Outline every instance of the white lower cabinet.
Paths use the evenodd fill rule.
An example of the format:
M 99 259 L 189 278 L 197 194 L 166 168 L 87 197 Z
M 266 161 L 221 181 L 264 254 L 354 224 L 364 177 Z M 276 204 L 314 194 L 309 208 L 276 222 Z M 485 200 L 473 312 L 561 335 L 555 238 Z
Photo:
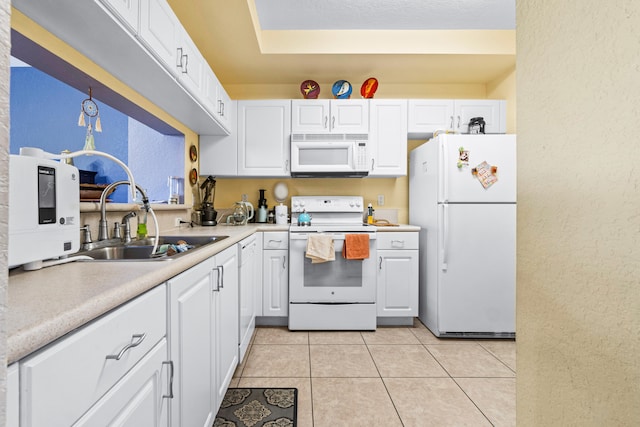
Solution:
M 288 232 L 264 232 L 263 237 L 263 305 L 262 316 L 275 316 L 279 317 L 288 315 L 288 287 L 289 283 L 288 248 Z
M 171 398 L 172 392 L 170 384 L 168 390 L 166 378 L 172 374 L 171 363 L 166 361 L 167 349 L 167 341 L 163 339 L 119 382 L 101 399 L 77 422 L 72 425 L 76 427 L 120 426 L 133 427 L 149 427 L 168 426 L 168 413 L 166 399 Z
M 257 265 L 256 260 L 261 259 L 261 246 L 258 248 L 258 237 L 262 233 L 255 233 L 255 234 L 242 240 L 238 243 L 239 285 L 239 327 L 238 346 L 239 364 L 243 360 L 251 339 L 255 330 L 257 280 Z
M 414 317 L 418 315 L 418 261 L 418 232 L 381 232 L 377 234 L 378 255 L 377 290 L 377 317 Z
M 214 295 L 213 316 L 212 320 L 214 327 L 214 348 L 213 352 L 215 363 L 215 389 L 214 393 L 215 403 L 213 414 L 215 416 L 233 376 L 238 363 L 238 320 L 239 316 L 238 265 L 237 249 L 235 245 L 226 249 L 215 256 L 218 272 Z
M 168 400 L 164 396 L 168 394 L 171 372 L 167 372 L 167 362 L 166 346 L 159 344 L 166 339 L 166 285 L 160 285 L 51 345 L 22 360 L 20 364 L 20 427 L 74 425 L 88 411 L 97 404 L 96 410 L 110 417 L 114 425 L 143 425 L 132 423 L 142 414 L 151 420 L 166 420 Z M 119 397 L 107 392 L 118 387 L 138 402 L 122 402 Z M 103 425 L 106 421 L 101 421 L 86 425 Z
M 174 398 L 171 405 L 171 426 L 209 426 L 213 425 L 214 407 L 213 384 L 214 377 L 213 362 L 214 341 L 212 318 L 213 294 L 215 278 L 215 260 L 211 258 L 193 267 L 168 281 L 169 295 L 169 330 L 170 356 L 174 366 Z
M 7 384 L 6 407 L 6 427 L 19 427 L 19 363 L 14 363 L 7 367 Z
M 170 354 L 174 367 L 174 396 L 171 408 L 171 426 L 202 426 L 210 427 L 238 362 L 238 282 L 237 250 L 235 245 L 204 261 L 172 279 L 168 282 L 170 297 L 169 301 L 170 313 Z

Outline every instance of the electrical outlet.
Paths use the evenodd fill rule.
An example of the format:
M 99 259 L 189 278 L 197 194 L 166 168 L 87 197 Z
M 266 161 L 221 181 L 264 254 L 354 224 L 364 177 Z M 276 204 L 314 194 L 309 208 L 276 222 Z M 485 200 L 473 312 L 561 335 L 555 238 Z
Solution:
M 248 201 L 248 197 L 247 194 L 242 194 L 241 199 L 241 201 L 245 202 Z
M 174 225 L 175 227 L 179 227 L 181 224 L 182 218 L 178 217 L 174 219 Z
M 377 196 L 377 202 L 378 206 L 383 206 L 385 201 L 384 195 L 381 194 Z

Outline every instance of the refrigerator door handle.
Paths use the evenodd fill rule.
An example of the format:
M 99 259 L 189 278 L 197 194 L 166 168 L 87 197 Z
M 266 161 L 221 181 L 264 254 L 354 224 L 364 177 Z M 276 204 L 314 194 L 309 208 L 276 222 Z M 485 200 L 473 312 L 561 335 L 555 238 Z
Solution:
M 441 185 L 440 192 L 441 190 L 440 199 L 441 202 L 448 202 L 448 170 L 446 146 L 444 140 L 440 138 L 440 147 L 439 145 L 441 155 L 440 158 L 440 165 L 439 169 L 441 174 L 441 179 L 440 183 Z
M 441 204 L 442 212 L 440 228 L 442 230 L 441 237 L 442 235 L 441 252 L 441 267 L 442 271 L 447 271 L 448 265 L 448 249 L 447 247 L 449 235 L 449 221 L 448 214 L 449 216 L 448 207 L 446 204 Z

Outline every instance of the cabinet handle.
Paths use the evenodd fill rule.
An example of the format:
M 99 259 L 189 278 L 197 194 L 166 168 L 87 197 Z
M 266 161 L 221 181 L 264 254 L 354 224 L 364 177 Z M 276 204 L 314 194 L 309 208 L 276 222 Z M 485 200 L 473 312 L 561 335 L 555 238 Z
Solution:
M 182 73 L 185 74 L 189 73 L 188 72 L 188 55 L 186 54 L 184 55 L 183 56 L 184 60 Z
M 328 128 L 327 127 L 328 120 L 328 116 L 325 116 L 324 119 L 324 129 Z
M 453 129 L 454 125 L 454 116 L 450 116 L 451 121 L 450 124 L 449 128 L 452 129 Z
M 457 116 L 458 120 L 458 123 L 457 128 L 461 128 L 460 127 L 461 116 L 459 115 Z
M 285 171 L 289 171 L 289 160 L 285 160 Z
M 375 158 L 372 158 L 371 163 L 371 171 L 375 170 L 374 169 Z
M 178 49 L 177 47 L 177 60 L 176 65 L 178 68 L 182 68 L 183 50 L 180 46 Z
M 132 335 L 132 341 L 132 342 L 124 347 L 117 355 L 108 355 L 107 354 L 106 359 L 111 359 L 120 360 L 127 351 L 132 348 L 137 346 L 142 343 L 146 336 L 146 332 L 142 334 L 136 334 Z M 137 340 L 133 341 L 135 339 Z
M 336 128 L 335 127 L 335 116 L 332 116 L 331 130 L 332 129 Z
M 216 280 L 216 288 L 211 291 L 214 292 L 219 292 L 220 290 L 220 272 L 218 268 L 217 267 L 213 269 L 212 269 L 210 273 L 210 276 L 215 270 L 218 274 Z
M 382 270 L 382 258 L 380 255 L 379 260 L 379 270 Z
M 221 101 L 221 105 L 222 107 L 221 112 L 221 116 L 223 116 L 224 118 L 225 112 L 225 106 L 224 102 Z
M 174 366 L 173 361 L 163 361 L 162 364 L 165 365 L 165 364 L 170 366 L 171 372 L 169 379 L 169 394 L 161 396 L 163 397 L 161 398 L 166 398 L 173 399 L 174 397 L 173 389 L 174 371 Z
M 216 101 L 218 102 L 218 114 L 221 115 L 222 115 L 222 101 L 220 100 Z
M 219 277 L 219 289 L 225 288 L 224 287 L 224 267 L 225 266 L 221 265 L 217 267 L 216 268 L 220 270 Z
M 283 270 L 286 270 L 286 256 L 283 256 Z

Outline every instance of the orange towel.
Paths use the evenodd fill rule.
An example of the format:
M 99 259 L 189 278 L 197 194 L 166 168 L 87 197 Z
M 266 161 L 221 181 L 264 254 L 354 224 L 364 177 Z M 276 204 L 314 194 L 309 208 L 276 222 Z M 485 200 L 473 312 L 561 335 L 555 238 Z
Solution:
M 351 260 L 361 260 L 369 258 L 369 234 L 346 234 L 342 252 L 343 258 Z

